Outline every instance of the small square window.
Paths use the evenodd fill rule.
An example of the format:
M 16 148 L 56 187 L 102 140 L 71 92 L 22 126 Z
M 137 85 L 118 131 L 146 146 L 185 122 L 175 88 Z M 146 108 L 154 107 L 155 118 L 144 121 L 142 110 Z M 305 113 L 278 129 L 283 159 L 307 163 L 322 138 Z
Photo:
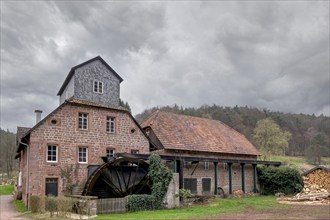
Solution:
M 113 157 L 114 157 L 115 151 L 116 150 L 112 148 L 108 148 L 107 150 L 106 148 L 106 155 L 108 158 Z
M 88 153 L 88 148 L 86 147 L 79 147 L 78 150 L 78 162 L 81 163 L 87 163 Z
M 58 154 L 58 149 L 57 145 L 48 145 L 47 148 L 47 153 L 46 158 L 47 156 L 47 162 L 57 162 Z
M 93 84 L 93 91 L 96 93 L 103 93 L 103 82 L 99 81 L 94 81 Z
M 109 117 L 108 115 L 107 119 L 106 128 L 107 132 L 111 133 L 115 133 L 115 117 Z
M 88 114 L 86 113 L 79 113 L 78 122 L 78 128 L 81 129 L 87 130 L 88 128 Z

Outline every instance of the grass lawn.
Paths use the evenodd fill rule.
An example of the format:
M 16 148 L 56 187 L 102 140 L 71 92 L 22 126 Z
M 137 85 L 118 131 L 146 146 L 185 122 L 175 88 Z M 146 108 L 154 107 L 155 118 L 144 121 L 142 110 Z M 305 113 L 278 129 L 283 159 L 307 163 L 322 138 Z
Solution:
M 24 212 L 28 211 L 25 205 L 22 200 L 14 200 L 13 202 L 15 209 L 19 212 Z
M 212 200 L 209 204 L 203 205 L 195 205 L 188 208 L 166 210 L 148 211 L 144 211 L 128 213 L 118 214 L 104 214 L 97 217 L 94 219 L 187 219 L 214 218 L 220 214 L 231 213 L 243 212 L 247 209 L 264 210 L 285 209 L 289 206 L 282 204 L 278 204 L 276 201 L 276 197 L 272 196 L 258 196 L 256 197 L 252 197 L 241 199 L 216 199 Z
M 270 157 L 266 159 L 272 161 L 277 161 L 282 162 L 282 165 L 288 166 L 296 169 L 300 171 L 300 173 L 302 173 L 306 171 L 315 167 L 317 165 L 310 164 L 306 162 L 304 157 L 283 156 L 270 156 Z M 322 162 L 322 165 L 329 166 L 330 164 L 330 157 L 323 157 L 321 158 Z
M 14 190 L 14 186 L 12 185 L 1 185 L 0 188 L 0 195 L 12 195 L 12 194 Z

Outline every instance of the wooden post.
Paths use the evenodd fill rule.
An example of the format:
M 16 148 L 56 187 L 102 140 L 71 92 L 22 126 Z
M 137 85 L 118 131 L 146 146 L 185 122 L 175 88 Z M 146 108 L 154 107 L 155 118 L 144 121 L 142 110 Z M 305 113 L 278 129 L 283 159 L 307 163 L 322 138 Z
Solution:
M 218 162 L 214 162 L 214 194 L 217 195 L 218 193 Z
M 229 179 L 229 194 L 232 194 L 232 163 L 228 163 L 228 167 Z
M 257 193 L 257 175 L 256 164 L 252 164 L 253 168 L 253 192 L 256 193 Z
M 243 163 L 239 164 L 241 165 L 241 176 L 242 186 L 242 190 L 245 194 L 245 168 L 244 170 L 245 164 Z
M 179 189 L 183 189 L 184 185 L 183 187 L 183 161 L 181 158 L 179 161 Z
M 173 173 L 176 173 L 177 171 L 177 164 L 176 160 L 177 159 L 173 160 Z

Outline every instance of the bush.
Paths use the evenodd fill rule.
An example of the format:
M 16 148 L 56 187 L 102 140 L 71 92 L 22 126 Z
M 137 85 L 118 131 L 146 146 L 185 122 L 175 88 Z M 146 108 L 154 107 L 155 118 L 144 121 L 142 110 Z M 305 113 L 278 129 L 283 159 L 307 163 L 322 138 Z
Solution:
M 73 204 L 74 206 L 75 200 L 72 198 L 67 197 L 63 196 L 59 196 L 61 197 L 57 197 L 57 202 L 58 216 L 61 217 L 67 217 L 67 214 L 71 212 L 72 212 Z
M 298 171 L 292 168 L 286 167 L 274 167 L 258 166 L 257 169 L 260 186 L 260 193 L 266 195 L 273 195 L 280 192 L 287 195 L 291 195 L 300 192 L 303 188 L 303 180 Z
M 174 196 L 179 197 L 184 199 L 189 198 L 190 198 L 194 196 L 194 194 L 192 194 L 190 189 L 179 189 L 178 193 Z
M 128 202 L 127 207 L 128 211 L 135 211 L 150 210 L 154 210 L 155 208 L 154 203 L 155 205 L 155 197 L 152 195 L 143 194 L 139 195 L 129 195 L 128 198 Z
M 47 196 L 45 202 L 45 207 L 46 211 L 50 212 L 50 215 L 51 217 L 54 216 L 55 212 L 59 211 L 58 210 L 58 208 L 57 197 L 51 196 Z
M 43 196 L 31 195 L 29 198 L 29 208 L 31 212 L 36 213 L 41 213 L 45 211 L 45 197 Z

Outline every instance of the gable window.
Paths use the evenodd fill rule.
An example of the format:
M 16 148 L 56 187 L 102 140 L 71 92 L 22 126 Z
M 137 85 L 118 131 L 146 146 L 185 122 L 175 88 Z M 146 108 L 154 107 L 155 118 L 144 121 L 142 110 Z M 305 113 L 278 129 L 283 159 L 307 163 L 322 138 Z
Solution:
M 88 148 L 86 147 L 79 147 L 78 150 L 78 162 L 81 163 L 87 163 L 88 153 Z
M 110 117 L 109 115 L 107 118 L 106 128 L 107 132 L 111 133 L 115 133 L 115 117 Z
M 99 81 L 94 81 L 93 84 L 93 91 L 96 93 L 101 93 L 102 95 L 103 91 L 103 82 Z
M 79 113 L 78 120 L 78 128 L 81 129 L 87 130 L 88 128 L 88 114 L 86 113 Z
M 46 158 L 47 156 L 47 162 L 57 162 L 58 156 L 58 146 L 56 145 L 48 145 L 47 148 L 47 153 Z
M 106 148 L 106 155 L 108 158 L 113 157 L 114 157 L 115 151 L 116 150 L 112 148 L 108 148 L 107 150 Z

